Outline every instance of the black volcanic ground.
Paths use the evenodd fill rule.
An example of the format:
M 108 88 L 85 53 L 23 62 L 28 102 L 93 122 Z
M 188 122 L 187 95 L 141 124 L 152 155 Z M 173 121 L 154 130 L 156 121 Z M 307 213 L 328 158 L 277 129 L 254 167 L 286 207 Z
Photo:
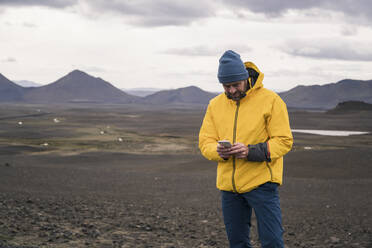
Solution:
M 68 106 L 18 105 L 2 105 L 0 105 L 0 247 L 191 247 L 227 247 L 226 236 L 222 220 L 219 193 L 215 186 L 216 164 L 202 158 L 197 148 L 197 135 L 205 109 L 178 106 L 165 108 L 135 105 Z M 285 158 L 284 184 L 280 189 L 281 202 L 285 232 L 284 236 L 287 247 L 372 247 L 372 199 L 370 195 L 372 184 L 372 135 L 333 137 L 294 133 L 295 143 L 292 151 Z M 292 129 L 316 129 L 372 131 L 372 115 L 370 111 L 364 111 L 340 113 L 302 112 L 290 112 Z M 254 247 L 258 247 L 256 227 L 254 223 L 252 232 Z

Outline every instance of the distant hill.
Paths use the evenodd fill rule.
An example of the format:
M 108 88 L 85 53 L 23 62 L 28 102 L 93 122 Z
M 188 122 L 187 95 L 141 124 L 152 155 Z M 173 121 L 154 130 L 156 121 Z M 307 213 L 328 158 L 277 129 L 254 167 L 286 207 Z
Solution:
M 338 103 L 348 101 L 363 101 L 367 103 L 372 103 L 372 80 L 367 81 L 346 79 L 336 83 L 326 84 L 327 85 L 298 86 L 288 91 L 280 93 L 279 94 L 286 103 L 289 108 L 307 108 L 330 109 L 334 108 Z
M 334 109 L 327 111 L 330 113 L 341 113 L 353 111 L 372 111 L 372 104 L 367 103 L 360 101 L 345 101 L 347 102 L 342 102 L 337 105 Z
M 33 88 L 24 95 L 24 101 L 35 103 L 79 103 L 83 102 L 92 103 L 130 103 L 138 101 L 138 97 L 130 95 L 118 89 L 109 83 L 99 78 L 94 77 L 84 72 L 78 70 L 74 70 L 68 74 L 53 83 L 44 86 Z
M 26 90 L 22 87 L 16 84 L 8 79 L 0 73 L 0 102 L 8 102 L 21 101 L 23 100 L 23 96 Z
M 151 88 L 147 89 L 131 89 L 139 92 L 133 93 L 138 95 L 142 94 L 144 97 L 129 94 L 115 87 L 108 82 L 100 78 L 94 77 L 82 71 L 74 70 L 65 76 L 50 84 L 37 87 L 22 87 L 11 81 L 0 73 L 0 102 L 52 103 L 133 103 L 160 104 L 160 105 L 173 103 L 180 104 L 207 104 L 211 98 L 215 97 L 218 93 L 207 92 L 195 86 L 192 86 L 170 90 L 161 90 L 154 93 L 155 89 Z M 289 108 L 314 109 L 334 109 L 338 103 L 353 101 L 360 101 L 372 104 L 372 80 L 366 81 L 346 79 L 338 82 L 324 85 L 298 86 L 288 91 L 279 93 Z
M 162 90 L 164 90 L 165 89 L 151 88 L 133 88 L 129 89 L 120 89 L 127 93 L 133 95 L 141 97 L 145 97 L 149 95 L 153 94 Z
M 26 80 L 17 80 L 19 81 L 15 81 L 13 82 L 20 86 L 25 87 L 39 87 L 43 85 L 30 81 Z
M 144 100 L 146 103 L 157 104 L 184 103 L 193 104 L 207 104 L 211 98 L 215 97 L 216 94 L 204 91 L 196 86 L 191 86 L 172 90 L 164 90 L 145 97 Z

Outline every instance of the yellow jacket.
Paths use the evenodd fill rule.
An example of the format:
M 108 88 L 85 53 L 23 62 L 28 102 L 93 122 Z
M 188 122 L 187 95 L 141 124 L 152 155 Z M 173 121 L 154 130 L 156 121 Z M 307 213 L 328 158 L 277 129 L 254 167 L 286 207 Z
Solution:
M 221 190 L 242 193 L 249 192 L 260 185 L 269 181 L 282 184 L 283 168 L 283 156 L 290 151 L 293 143 L 293 139 L 290 127 L 287 109 L 285 104 L 277 94 L 263 87 L 262 81 L 264 76 L 252 62 L 245 62 L 246 70 L 254 70 L 259 77 L 249 79 L 250 86 L 255 79 L 253 87 L 247 91 L 247 95 L 238 102 L 228 99 L 224 93 L 217 96 L 210 101 L 199 134 L 199 147 L 203 156 L 210 160 L 218 161 L 217 176 L 217 188 Z M 247 159 L 238 159 L 232 156 L 227 160 L 222 159 L 217 152 L 217 141 L 227 139 L 232 143 L 240 142 L 246 145 L 253 145 L 261 143 L 266 143 L 268 157 L 267 161 L 254 162 Z

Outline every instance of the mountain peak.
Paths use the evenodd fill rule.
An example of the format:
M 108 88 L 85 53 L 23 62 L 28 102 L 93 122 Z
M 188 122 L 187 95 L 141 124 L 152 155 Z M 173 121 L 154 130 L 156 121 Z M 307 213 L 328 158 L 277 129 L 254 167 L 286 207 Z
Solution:
M 70 102 L 79 103 L 77 102 L 104 103 L 129 103 L 137 101 L 137 97 L 129 95 L 118 89 L 108 82 L 96 77 L 90 75 L 80 70 L 74 70 L 56 81 L 50 84 L 32 90 L 25 95 L 25 100 L 31 102 L 56 102 L 61 103 Z
M 82 74 L 86 74 L 84 71 L 77 69 L 74 70 L 69 73 L 77 73 Z
M 6 79 L 4 80 L 9 80 L 1 73 L 0 74 L 0 79 L 2 80 Z
M 66 84 L 75 84 L 77 83 L 82 84 L 86 84 L 91 85 L 92 83 L 95 84 L 99 84 L 103 83 L 105 84 L 109 84 L 109 83 L 101 79 L 102 78 L 95 77 L 83 71 L 76 69 L 75 69 L 64 76 L 55 82 L 61 84 L 61 83 Z
M 172 90 L 165 90 L 157 92 L 151 95 L 145 97 L 145 101 L 149 103 L 158 104 L 182 103 L 201 104 L 205 104 L 209 102 L 209 100 L 216 96 L 216 94 L 204 91 L 196 86 L 187 86 L 189 87 L 180 88 Z
M 93 77 L 91 76 L 85 72 L 77 69 L 76 69 L 72 71 L 65 76 L 88 76 Z
M 196 90 L 203 90 L 198 87 L 193 85 L 190 85 L 192 86 L 188 86 L 180 89 Z

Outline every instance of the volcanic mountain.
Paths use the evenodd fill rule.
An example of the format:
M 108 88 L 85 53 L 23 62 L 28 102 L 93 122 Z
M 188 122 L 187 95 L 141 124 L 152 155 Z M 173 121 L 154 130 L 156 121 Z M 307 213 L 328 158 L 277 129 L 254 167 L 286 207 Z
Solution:
M 9 102 L 20 101 L 23 99 L 23 95 L 26 90 L 22 87 L 14 83 L 8 79 L 0 73 L 0 102 Z
M 307 108 L 330 109 L 334 108 L 338 103 L 348 101 L 362 101 L 368 103 L 372 103 L 372 80 L 367 81 L 346 79 L 335 83 L 322 85 L 302 86 L 298 86 L 288 91 L 279 94 L 286 103 L 289 108 Z
M 24 99 L 26 102 L 41 103 L 76 103 L 80 102 L 91 103 L 130 103 L 138 101 L 138 97 L 130 95 L 120 90 L 109 83 L 99 78 L 94 77 L 84 72 L 78 70 L 74 70 L 65 76 L 50 84 L 32 89 L 24 95 Z
M 151 95 L 145 97 L 144 100 L 146 103 L 157 104 L 184 103 L 193 104 L 208 104 L 209 100 L 216 96 L 216 94 L 204 91 L 196 86 L 190 86 L 188 87 L 175 89 L 173 90 L 163 90 L 155 93 Z

